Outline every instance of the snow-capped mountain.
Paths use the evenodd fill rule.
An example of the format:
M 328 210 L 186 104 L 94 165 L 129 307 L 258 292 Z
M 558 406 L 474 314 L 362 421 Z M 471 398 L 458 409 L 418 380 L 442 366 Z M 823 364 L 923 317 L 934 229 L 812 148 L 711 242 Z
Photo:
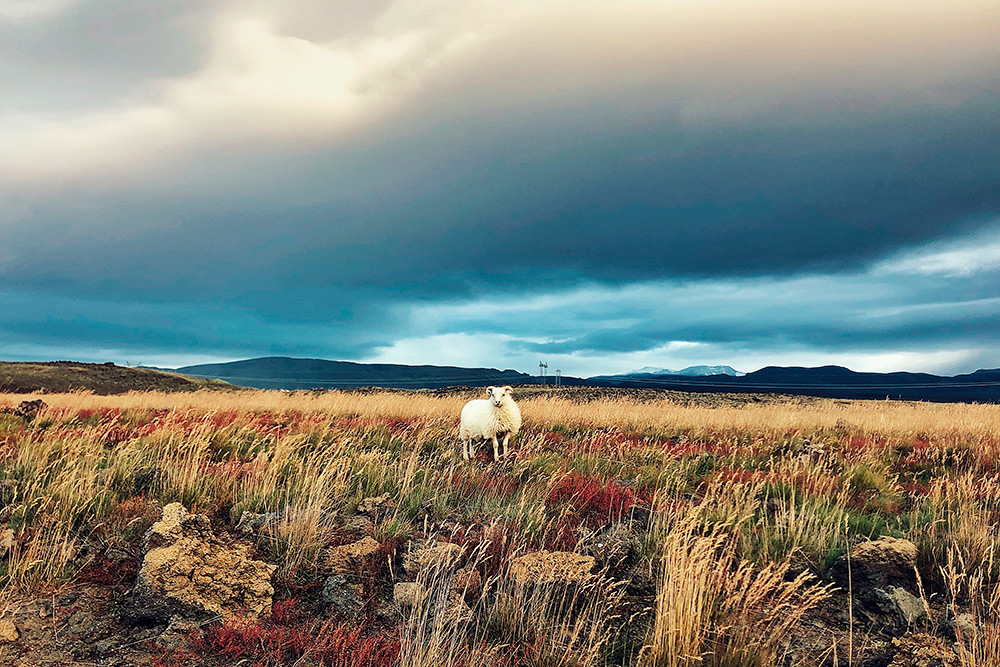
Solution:
M 727 365 L 695 365 L 678 370 L 650 367 L 649 366 L 634 370 L 624 375 L 632 376 L 641 375 L 659 375 L 692 376 L 726 375 L 736 377 L 744 376 L 745 373 L 738 371 Z

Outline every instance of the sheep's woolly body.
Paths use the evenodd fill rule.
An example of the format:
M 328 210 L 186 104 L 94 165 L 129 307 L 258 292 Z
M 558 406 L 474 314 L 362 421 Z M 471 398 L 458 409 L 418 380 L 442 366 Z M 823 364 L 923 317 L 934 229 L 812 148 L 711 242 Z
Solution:
M 490 400 L 484 399 L 469 401 L 463 409 L 461 415 L 461 436 L 485 439 L 507 434 L 516 435 L 521 426 L 521 415 L 518 407 L 509 396 L 501 407 L 496 407 Z
M 498 456 L 498 438 L 503 438 L 503 448 L 505 449 L 510 438 L 519 432 L 522 422 L 520 410 L 509 394 L 505 393 L 500 406 L 496 406 L 492 399 L 479 399 L 469 401 L 462 409 L 459 436 L 467 449 L 473 440 L 485 440 L 492 441 L 494 445 L 494 456 Z

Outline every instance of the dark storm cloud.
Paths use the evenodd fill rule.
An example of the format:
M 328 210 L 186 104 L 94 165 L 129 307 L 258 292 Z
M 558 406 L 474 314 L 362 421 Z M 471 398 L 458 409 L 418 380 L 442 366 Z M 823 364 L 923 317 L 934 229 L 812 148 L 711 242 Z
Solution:
M 999 157 L 990 139 L 1000 134 L 993 108 L 1000 108 L 1000 94 L 943 108 L 910 109 L 906 118 L 887 111 L 879 120 L 889 128 L 872 128 L 846 110 L 838 110 L 840 129 L 832 132 L 821 117 L 811 118 L 813 127 L 782 130 L 778 123 L 705 132 L 687 131 L 665 119 L 627 132 L 618 128 L 597 136 L 552 127 L 553 137 L 516 145 L 495 134 L 487 144 L 473 127 L 461 139 L 476 148 L 443 170 L 395 175 L 393 187 L 377 198 L 274 208 L 160 203 L 130 202 L 64 211 L 46 206 L 34 218 L 63 238 L 57 245 L 27 225 L 13 237 L 22 252 L 2 270 L 9 279 L 23 282 L 71 280 L 78 289 L 114 287 L 124 293 L 176 289 L 182 299 L 207 294 L 238 298 L 250 285 L 256 289 L 337 285 L 357 288 L 398 287 L 427 296 L 461 293 L 467 284 L 490 290 L 531 288 L 543 274 L 549 286 L 588 277 L 613 282 L 662 278 L 786 274 L 806 270 L 854 270 L 901 247 L 970 232 L 1000 209 Z M 400 154 L 379 155 L 359 169 L 390 172 L 407 155 L 405 145 Z M 112 244 L 98 228 L 127 231 Z M 71 231 L 82 216 L 91 216 L 94 226 Z M 324 173 L 318 158 L 310 178 Z M 328 173 L 334 190 L 339 173 Z
M 908 248 L 968 237 L 996 225 L 1000 202 L 998 42 L 989 40 L 990 8 L 970 4 L 965 14 L 903 12 L 895 22 L 875 12 L 794 10 L 797 29 L 722 13 L 711 23 L 637 7 L 606 20 L 593 8 L 501 18 L 474 14 L 467 25 L 420 2 L 332 6 L 305 0 L 293 6 L 190 2 L 135 6 L 114 2 L 81 2 L 39 21 L 0 26 L 0 82 L 14 92 L 3 103 L 25 130 L 0 135 L 17 149 L 0 184 L 0 290 L 21 301 L 21 316 L 0 318 L 0 332 L 10 341 L 36 337 L 53 346 L 72 343 L 231 351 L 275 349 L 359 358 L 409 335 L 503 333 L 511 350 L 527 353 L 635 352 L 682 340 L 724 345 L 808 344 L 829 349 L 881 349 L 904 339 L 914 346 L 987 343 L 997 322 L 994 290 L 975 280 L 878 278 L 882 296 L 864 292 L 871 266 Z M 748 285 L 759 279 L 790 281 L 748 297 L 666 309 L 640 300 L 577 302 L 557 323 L 525 310 L 504 321 L 453 311 L 428 330 L 413 314 L 427 304 L 472 303 L 652 283 L 650 298 L 674 298 L 681 286 Z M 824 310 L 807 291 L 784 301 L 781 291 L 803 275 L 819 276 L 813 290 L 852 289 L 848 302 Z M 930 313 L 869 314 L 902 301 L 911 306 L 946 303 Z M 81 116 L 62 125 L 35 109 L 73 116 Z M 31 131 L 49 149 L 32 152 Z M 145 102 L 129 107 L 132 92 Z
M 370 354 L 378 347 L 390 344 L 392 340 L 375 326 L 391 322 L 329 310 L 323 326 L 313 326 L 292 320 L 263 317 L 256 312 L 228 303 L 203 303 L 122 302 L 54 297 L 43 294 L 0 291 L 0 309 L 4 314 L 0 331 L 0 349 L 38 350 L 36 358 L 50 358 L 55 350 L 78 349 L 76 357 L 84 360 L 103 361 L 108 350 L 131 355 L 133 363 L 146 354 L 147 361 L 152 357 L 177 357 L 179 351 L 197 354 L 197 350 L 209 350 L 232 358 L 259 355 L 331 355 L 353 358 Z

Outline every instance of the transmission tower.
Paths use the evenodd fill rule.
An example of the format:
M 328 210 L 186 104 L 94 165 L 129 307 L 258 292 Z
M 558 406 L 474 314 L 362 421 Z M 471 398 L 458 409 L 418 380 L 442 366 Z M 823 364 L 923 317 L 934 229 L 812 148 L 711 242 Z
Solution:
M 542 379 L 542 383 L 546 385 L 545 375 L 546 377 L 546 369 L 548 368 L 548 364 L 540 361 L 539 363 L 540 375 Z
M 562 371 L 560 369 L 556 369 L 555 372 L 555 383 L 556 387 L 561 386 L 561 375 Z

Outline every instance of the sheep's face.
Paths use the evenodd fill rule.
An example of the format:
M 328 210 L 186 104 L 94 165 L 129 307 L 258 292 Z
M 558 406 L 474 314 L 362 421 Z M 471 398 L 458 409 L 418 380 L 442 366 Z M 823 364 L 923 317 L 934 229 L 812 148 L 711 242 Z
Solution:
M 495 406 L 500 407 L 502 404 L 505 397 L 509 395 L 510 387 L 491 387 L 493 386 L 487 388 L 487 392 L 491 400 Z

